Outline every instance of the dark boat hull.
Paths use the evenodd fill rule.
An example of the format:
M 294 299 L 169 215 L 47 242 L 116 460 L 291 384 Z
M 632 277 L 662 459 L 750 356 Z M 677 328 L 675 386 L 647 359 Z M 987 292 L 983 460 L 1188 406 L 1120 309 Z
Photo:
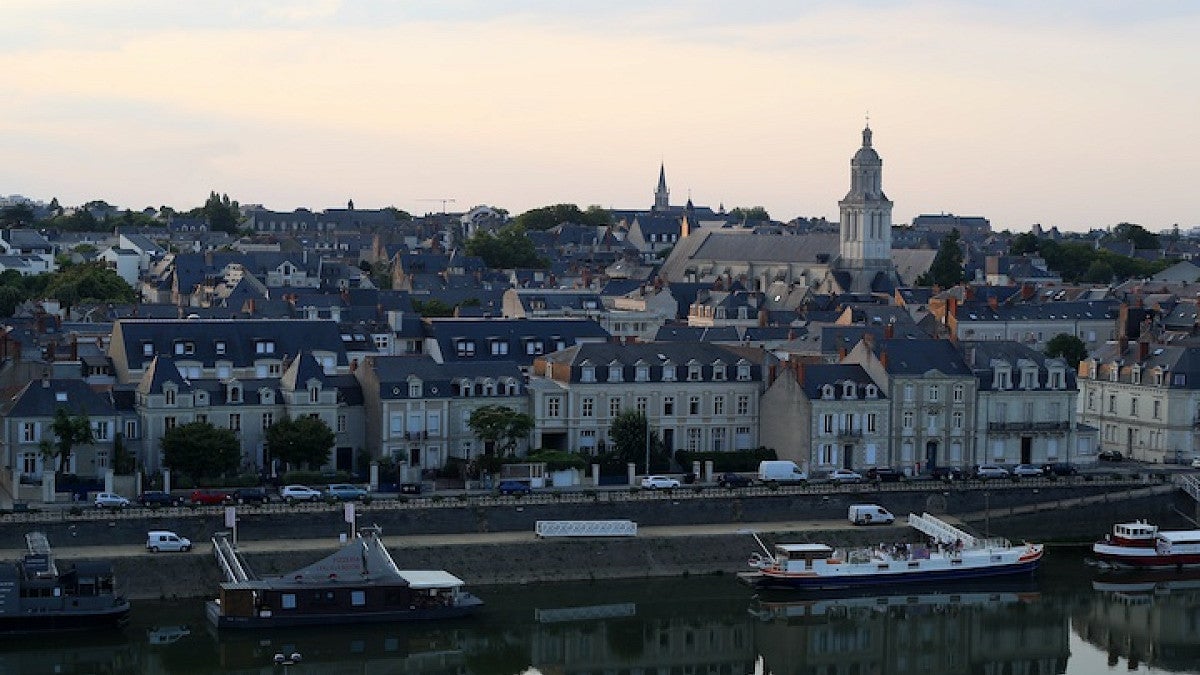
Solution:
M 755 587 L 768 590 L 830 590 L 887 586 L 899 584 L 922 584 L 965 581 L 1025 574 L 1033 574 L 1040 562 L 1040 555 L 1038 559 L 1006 565 L 962 569 L 928 570 L 883 576 L 853 575 L 818 577 L 778 576 L 763 574 L 751 581 Z
M 224 616 L 218 603 L 210 600 L 205 606 L 210 622 L 220 628 L 243 629 L 272 628 L 323 625 L 423 621 L 460 618 L 473 614 L 483 603 L 478 601 L 448 607 L 444 606 L 420 609 L 391 610 L 387 611 L 362 611 L 343 613 L 317 614 L 273 614 L 269 616 L 241 617 Z
M 119 628 L 129 622 L 130 605 L 126 603 L 114 607 L 110 610 L 89 612 L 53 612 L 35 613 L 6 616 L 0 616 L 0 634 L 18 634 L 63 631 L 78 631 Z

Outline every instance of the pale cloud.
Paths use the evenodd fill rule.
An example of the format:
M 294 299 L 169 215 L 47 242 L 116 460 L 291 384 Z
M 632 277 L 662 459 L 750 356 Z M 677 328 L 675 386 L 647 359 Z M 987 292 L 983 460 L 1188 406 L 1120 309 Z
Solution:
M 699 204 L 764 205 L 776 216 L 835 215 L 865 112 L 869 109 L 898 221 L 939 209 L 989 216 L 1001 226 L 1024 227 L 1034 221 L 1079 227 L 1134 219 L 1153 227 L 1198 221 L 1186 196 L 1200 153 L 1187 130 L 1200 101 L 1176 73 L 1195 66 L 1196 15 L 1153 6 L 1133 17 L 1115 2 L 1075 15 L 1039 4 L 979 3 L 739 3 L 735 14 L 728 3 L 495 3 L 235 2 L 185 3 L 94 1 L 77 21 L 64 21 L 76 3 L 15 2 L 8 13 L 29 21 L 22 30 L 41 37 L 0 47 L 0 83 L 9 104 L 0 116 L 0 190 L 65 200 L 99 198 L 135 206 L 161 202 L 191 207 L 212 189 L 281 209 L 345 203 L 422 209 L 420 198 L 454 196 L 462 204 L 488 201 L 515 211 L 561 200 L 633 208 L 648 203 L 660 159 L 665 160 L 675 200 L 684 200 L 690 187 Z M 22 32 L 9 23 L 0 39 Z

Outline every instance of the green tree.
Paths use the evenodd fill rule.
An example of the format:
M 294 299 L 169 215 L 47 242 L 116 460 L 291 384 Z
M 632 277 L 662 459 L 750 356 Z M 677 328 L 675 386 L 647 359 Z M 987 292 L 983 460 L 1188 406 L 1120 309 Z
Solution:
M 645 414 L 634 410 L 624 410 L 617 415 L 610 424 L 609 436 L 612 440 L 615 454 L 621 463 L 631 463 L 645 467 L 648 441 L 652 465 L 659 465 L 664 458 L 662 443 L 657 434 L 652 432 L 648 434 L 648 421 Z M 648 473 L 650 468 L 646 467 Z
M 89 262 L 70 266 L 51 275 L 42 293 L 58 300 L 68 306 L 83 302 L 132 302 L 136 297 L 134 290 L 117 273 L 100 262 Z
M 0 285 L 0 317 L 12 317 L 17 307 L 27 299 L 20 287 L 5 285 Z
M 476 436 L 485 442 L 485 447 L 491 446 L 499 456 L 510 456 L 514 454 L 518 443 L 527 437 L 534 426 L 533 417 L 502 405 L 486 405 L 472 411 L 468 421 L 468 426 Z
M 336 440 L 335 434 L 324 421 L 317 417 L 302 417 L 294 419 L 285 416 L 267 429 L 265 434 L 267 447 L 273 459 L 280 460 L 292 465 L 305 467 L 311 469 L 316 469 L 329 462 L 330 451 Z
M 55 412 L 54 418 L 50 425 L 50 429 L 54 436 L 53 441 L 43 443 L 42 450 L 44 456 L 55 461 L 56 475 L 61 475 L 69 465 L 73 449 L 77 446 L 94 444 L 94 439 L 90 419 L 86 414 L 82 413 L 72 416 L 65 407 L 58 407 Z
M 1115 272 L 1112 265 L 1102 260 L 1097 259 L 1090 264 L 1083 276 L 1082 280 L 1088 282 L 1105 284 L 1110 283 L 1113 279 Z
M 435 298 L 425 301 L 413 299 L 411 302 L 414 311 L 422 317 L 428 318 L 437 317 L 450 317 L 454 315 L 454 307 L 437 298 Z
M 0 227 L 9 228 L 18 227 L 26 227 L 32 225 L 34 221 L 34 212 L 31 206 L 24 203 L 18 203 L 0 208 Z
M 589 206 L 586 211 L 581 210 L 577 205 L 564 203 L 532 209 L 514 218 L 513 224 L 526 230 L 547 230 L 563 223 L 573 223 L 585 225 L 604 226 L 611 224 L 612 220 L 611 212 L 599 206 Z
M 963 268 L 963 254 L 960 244 L 960 235 L 956 227 L 941 240 L 938 252 L 929 270 L 918 278 L 917 284 L 923 286 L 937 285 L 947 289 L 962 282 L 965 276 Z
M 212 191 L 203 206 L 193 209 L 186 214 L 189 217 L 206 219 L 212 231 L 219 231 L 236 234 L 241 221 L 241 217 L 238 202 L 230 200 L 228 195 L 218 195 L 217 191 Z
M 1010 253 L 1014 255 L 1020 255 L 1028 253 L 1038 253 L 1041 240 L 1031 232 L 1024 232 L 1013 237 L 1010 243 Z
M 1151 250 L 1160 248 L 1159 236 L 1150 232 L 1141 226 L 1133 223 L 1122 222 L 1114 226 L 1108 238 L 1113 241 L 1125 241 L 1132 242 L 1135 249 L 1144 249 Z
M 125 445 L 123 434 L 118 433 L 114 435 L 113 450 L 113 465 L 114 473 L 118 475 L 128 475 L 133 473 L 136 468 L 136 457 Z
M 741 207 L 736 207 L 729 211 L 729 215 L 740 222 L 752 223 L 767 222 L 771 220 L 770 215 L 764 207 L 760 206 L 756 206 L 747 208 Z
M 1047 342 L 1045 352 L 1048 357 L 1060 357 L 1066 360 L 1069 366 L 1073 369 L 1077 368 L 1080 361 L 1087 357 L 1087 349 L 1085 343 L 1079 338 L 1073 335 L 1065 333 L 1060 333 Z
M 413 219 L 412 215 L 408 212 L 393 206 L 381 208 L 382 211 L 391 213 L 395 217 L 397 221 L 403 222 L 407 222 Z
M 195 479 L 209 479 L 218 477 L 236 470 L 241 460 L 241 450 L 239 440 L 233 430 L 216 427 L 208 422 L 192 422 L 171 428 L 164 433 L 160 441 L 164 465 L 174 471 L 178 471 Z
M 476 232 L 466 243 L 467 254 L 482 258 L 490 268 L 548 268 L 549 262 L 538 256 L 532 241 L 526 235 L 524 226 L 514 224 L 500 228 L 495 234 L 481 230 Z

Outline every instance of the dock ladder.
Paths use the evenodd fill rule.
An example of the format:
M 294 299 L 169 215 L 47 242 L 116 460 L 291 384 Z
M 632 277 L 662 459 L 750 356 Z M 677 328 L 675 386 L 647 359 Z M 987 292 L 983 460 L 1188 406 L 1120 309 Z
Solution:
M 975 548 L 978 544 L 977 539 L 966 532 L 927 513 L 919 515 L 910 513 L 908 519 L 909 526 L 944 544 L 953 544 L 961 540 L 963 548 Z
M 214 535 L 212 539 L 214 555 L 227 580 L 231 582 L 247 582 L 251 577 L 240 555 L 230 540 L 230 532 L 219 532 Z

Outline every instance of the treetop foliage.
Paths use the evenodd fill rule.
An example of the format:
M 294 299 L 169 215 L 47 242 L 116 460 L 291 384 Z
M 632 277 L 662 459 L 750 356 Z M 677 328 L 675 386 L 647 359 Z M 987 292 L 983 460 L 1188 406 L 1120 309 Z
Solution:
M 612 224 L 612 217 L 610 211 L 598 206 L 589 206 L 585 212 L 574 204 L 558 204 L 530 210 L 514 218 L 513 224 L 528 230 L 547 230 L 562 223 L 573 223 L 585 225 L 604 226 Z
M 963 282 L 965 276 L 963 265 L 964 256 L 960 244 L 960 233 L 956 228 L 942 238 L 938 252 L 928 271 L 917 279 L 917 284 L 921 286 L 928 286 L 937 285 L 945 289 Z
M 471 255 L 480 257 L 489 267 L 501 269 L 520 268 L 530 268 L 545 269 L 549 267 L 549 261 L 538 256 L 535 246 L 526 234 L 525 227 L 514 223 L 501 228 L 494 234 L 484 230 L 478 230 L 466 243 L 466 252 Z
M 747 207 L 735 207 L 729 211 L 729 215 L 735 218 L 740 222 L 752 223 L 769 222 L 771 219 L 769 214 L 765 208 L 761 206 Z
M 1084 282 L 1105 284 L 1124 281 L 1128 279 L 1148 277 L 1174 264 L 1176 260 L 1146 260 L 1118 254 L 1103 248 L 1097 248 L 1088 242 L 1058 242 L 1048 238 L 1039 238 L 1030 233 L 1023 233 L 1014 237 L 1010 245 L 1010 252 L 1015 255 L 1035 253 L 1045 260 L 1048 268 L 1056 272 L 1068 283 Z

